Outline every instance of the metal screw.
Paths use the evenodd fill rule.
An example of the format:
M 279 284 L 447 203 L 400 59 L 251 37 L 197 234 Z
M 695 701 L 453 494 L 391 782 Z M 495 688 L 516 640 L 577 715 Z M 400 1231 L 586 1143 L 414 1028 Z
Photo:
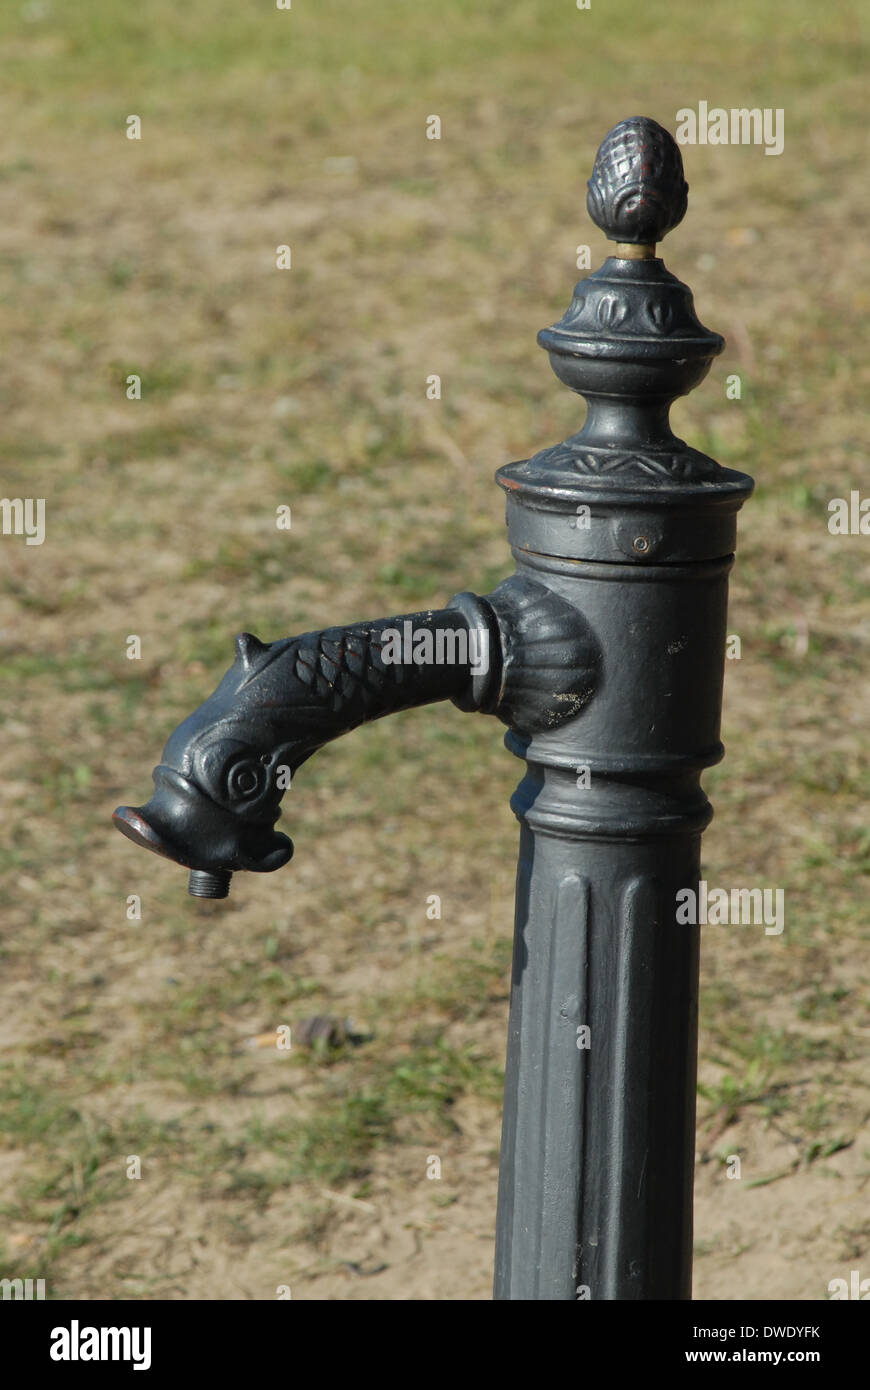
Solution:
M 633 542 L 633 549 L 640 554 L 645 554 L 650 548 L 650 542 L 648 538 L 644 536 L 637 536 Z

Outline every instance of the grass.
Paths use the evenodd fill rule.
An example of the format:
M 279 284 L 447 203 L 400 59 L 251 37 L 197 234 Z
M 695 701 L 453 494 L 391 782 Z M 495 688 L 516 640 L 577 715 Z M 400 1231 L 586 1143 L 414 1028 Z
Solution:
M 673 408 L 676 433 L 759 481 L 742 519 L 729 622 L 743 649 L 726 673 L 725 762 L 704 779 L 718 814 L 704 844 L 706 878 L 785 887 L 784 937 L 711 930 L 704 936 L 699 1144 L 754 1155 L 781 1129 L 796 1151 L 748 1161 L 754 1201 L 794 1190 L 853 1246 L 866 1249 L 866 1226 L 829 1196 L 822 1169 L 846 1172 L 867 1110 L 860 1063 L 870 994 L 866 964 L 866 543 L 827 532 L 827 500 L 861 484 L 857 421 L 868 379 L 854 342 L 868 302 L 853 272 L 863 253 L 856 207 L 866 16 L 848 2 L 823 17 L 814 4 L 612 7 L 450 0 L 433 12 L 395 0 L 325 0 L 284 13 L 250 0 L 146 0 L 135 9 L 95 0 L 87 6 L 14 5 L 0 13 L 5 65 L 0 173 L 4 369 L 0 374 L 5 494 L 47 497 L 48 535 L 40 549 L 4 537 L 0 583 L 4 902 L 0 1125 L 8 1165 L 3 1275 L 49 1278 L 53 1295 L 212 1297 L 223 1251 L 255 1250 L 259 1268 L 231 1296 L 256 1296 L 292 1262 L 315 1295 L 346 1296 L 335 1262 L 376 1267 L 365 1247 L 347 1255 L 370 1202 L 388 1234 L 423 1229 L 442 1297 L 486 1296 L 506 1015 L 516 828 L 506 802 L 521 773 L 494 724 L 444 706 L 393 717 L 327 749 L 301 771 L 284 813 L 297 855 L 279 876 L 240 876 L 223 908 L 186 900 L 183 873 L 111 836 L 107 818 L 116 802 L 144 800 L 165 736 L 218 682 L 240 629 L 268 639 L 346 620 L 442 603 L 460 588 L 486 592 L 510 569 L 493 470 L 577 429 L 583 404 L 555 384 L 533 338 L 569 301 L 578 240 L 606 249 L 583 215 L 584 182 L 598 139 L 620 117 L 643 109 L 673 128 L 676 109 L 699 102 L 785 108 L 786 150 L 687 148 L 690 215 L 663 247 L 668 265 L 693 288 L 700 319 L 726 334 L 729 349 L 700 390 Z M 243 1039 L 324 1011 L 353 1018 L 366 1041 L 321 1055 L 245 1050 Z M 729 1237 L 705 1295 L 765 1288 L 770 1241 Z M 392 1256 L 368 1287 L 403 1297 L 427 1286 L 419 1270 Z M 699 1248 L 716 1250 L 717 1211 L 699 1188 Z M 423 1157 L 444 1151 L 455 1181 L 419 1184 Z M 824 1236 L 807 1231 L 804 1271 L 827 1256 Z M 293 270 L 275 270 L 275 247 L 292 244 Z M 124 1176 L 127 1154 L 143 1156 L 142 1182 Z M 725 399 L 727 373 L 742 375 L 742 400 Z M 423 136 L 430 112 L 444 121 L 440 143 Z M 142 141 L 124 138 L 128 114 L 142 116 Z M 292 530 L 275 530 L 276 506 L 292 506 Z M 442 376 L 442 400 L 426 401 L 426 377 Z M 127 635 L 142 637 L 142 660 L 126 660 Z M 128 895 L 141 897 L 142 922 L 126 920 Z M 814 1296 L 794 1263 L 792 1296 Z M 142 376 L 142 400 L 126 399 L 128 375 Z

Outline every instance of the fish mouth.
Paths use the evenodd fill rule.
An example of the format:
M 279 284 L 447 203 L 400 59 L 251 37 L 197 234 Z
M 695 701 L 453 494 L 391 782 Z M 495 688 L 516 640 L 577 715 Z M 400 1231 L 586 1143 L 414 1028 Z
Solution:
M 119 831 L 136 844 L 188 868 L 210 873 L 240 870 L 270 873 L 290 861 L 294 847 L 288 836 L 274 830 L 274 819 L 258 822 L 245 821 L 214 802 L 174 768 L 161 764 L 154 771 L 155 794 L 143 807 L 119 806 L 113 814 L 113 822 Z

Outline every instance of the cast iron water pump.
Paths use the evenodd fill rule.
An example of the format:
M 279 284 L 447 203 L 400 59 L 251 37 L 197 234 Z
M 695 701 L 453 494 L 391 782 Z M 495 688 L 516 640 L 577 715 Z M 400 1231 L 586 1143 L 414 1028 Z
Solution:
M 189 868 L 192 895 L 224 898 L 236 870 L 272 871 L 291 859 L 292 843 L 274 828 L 288 780 L 319 746 L 369 719 L 449 697 L 462 710 L 494 713 L 508 725 L 506 744 L 527 766 L 511 804 L 522 824 L 497 1225 L 495 1296 L 502 1299 L 674 1299 L 690 1297 L 699 928 L 676 923 L 677 893 L 700 883 L 700 837 L 712 814 L 699 775 L 723 756 L 719 733 L 726 632 L 727 576 L 733 562 L 737 512 L 754 484 L 673 436 L 668 419 L 671 402 L 700 384 L 725 343 L 697 320 L 690 290 L 667 271 L 654 246 L 686 213 L 687 191 L 679 149 L 667 131 L 648 118 L 629 118 L 610 130 L 598 152 L 586 198 L 589 215 L 617 247 L 601 268 L 579 283 L 564 318 L 538 335 L 558 378 L 587 400 L 582 431 L 524 461 L 499 468 L 516 571 L 485 598 L 462 592 L 444 609 L 326 629 L 267 644 L 246 633 L 236 638 L 236 660 L 212 696 L 171 735 L 154 775 L 155 793 L 145 807 L 117 809 L 114 823 L 133 841 Z

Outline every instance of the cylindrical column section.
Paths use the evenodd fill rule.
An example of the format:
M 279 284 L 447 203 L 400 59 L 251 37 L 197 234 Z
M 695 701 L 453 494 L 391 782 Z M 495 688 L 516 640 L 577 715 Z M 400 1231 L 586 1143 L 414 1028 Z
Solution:
M 690 1297 L 698 978 L 698 928 L 677 924 L 677 893 L 699 885 L 701 832 L 713 814 L 700 785 L 700 771 L 721 757 L 719 730 L 729 558 L 687 565 L 586 564 L 523 553 L 518 566 L 575 603 L 605 652 L 601 691 L 580 716 L 558 730 L 528 738 L 511 731 L 505 741 L 529 766 L 512 802 L 522 826 L 499 1195 L 495 1295 L 499 1299 L 678 1299 Z

